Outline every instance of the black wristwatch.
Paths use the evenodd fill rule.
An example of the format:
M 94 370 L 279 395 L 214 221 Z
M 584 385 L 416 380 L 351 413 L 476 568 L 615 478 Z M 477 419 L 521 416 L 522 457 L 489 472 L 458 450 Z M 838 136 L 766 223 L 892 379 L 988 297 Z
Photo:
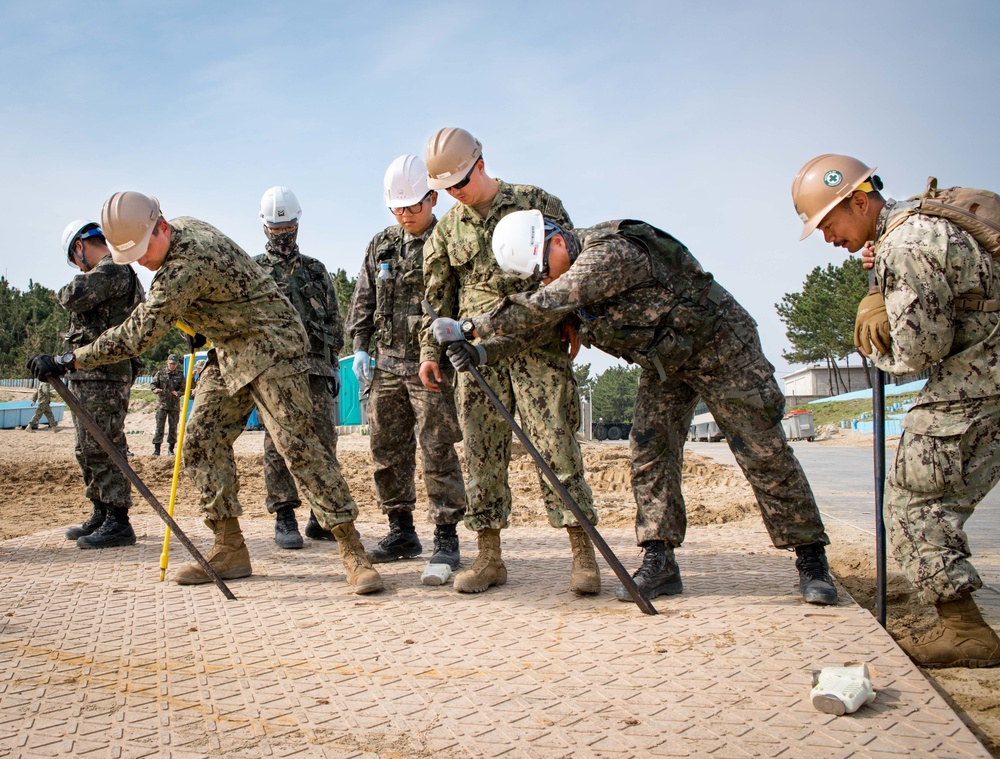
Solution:
M 74 352 L 70 351 L 55 357 L 54 357 L 57 364 L 68 367 L 68 370 L 72 371 L 72 366 L 75 361 L 75 356 Z
M 461 321 L 460 324 L 462 333 L 466 340 L 471 340 L 474 336 L 475 326 L 472 319 L 466 318 Z

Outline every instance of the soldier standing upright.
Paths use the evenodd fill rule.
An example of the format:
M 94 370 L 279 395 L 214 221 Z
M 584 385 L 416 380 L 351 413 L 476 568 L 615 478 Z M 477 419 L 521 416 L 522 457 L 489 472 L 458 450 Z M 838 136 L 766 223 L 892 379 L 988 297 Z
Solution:
M 509 294 L 534 289 L 527 282 L 501 272 L 489 247 L 493 231 L 501 218 L 513 211 L 539 207 L 568 227 L 571 223 L 560 199 L 534 186 L 508 184 L 486 175 L 481 143 L 464 129 L 443 128 L 430 138 L 425 153 L 430 189 L 445 189 L 458 201 L 435 226 L 424 248 L 424 275 L 427 298 L 439 316 L 461 318 L 487 311 Z M 481 373 L 502 402 L 512 413 L 517 409 L 527 435 L 591 522 L 597 524 L 591 489 L 585 480 L 582 455 L 576 432 L 580 424 L 580 405 L 570 357 L 562 344 L 560 329 L 554 325 L 531 335 L 516 355 L 489 361 Z M 464 435 L 465 458 L 468 469 L 466 526 L 477 532 L 479 554 L 472 567 L 456 575 L 454 586 L 458 592 L 479 592 L 506 582 L 507 572 L 501 557 L 500 530 L 508 526 L 511 501 L 508 474 L 511 452 L 511 430 L 483 391 L 467 373 L 458 378 L 457 407 Z M 567 529 L 573 556 L 570 590 L 578 594 L 592 594 L 600 591 L 600 578 L 591 541 L 551 485 L 538 473 L 551 527 Z M 436 391 L 443 380 L 440 369 L 441 349 L 426 328 L 422 340 L 420 376 L 426 387 Z
M 47 382 L 41 382 L 33 395 L 31 399 L 31 405 L 37 407 L 31 419 L 25 427 L 31 432 L 36 431 L 40 420 L 44 415 L 52 432 L 58 432 L 58 423 L 51 408 L 52 388 Z
M 156 425 L 153 441 L 153 456 L 159 456 L 164 435 L 164 428 L 168 425 L 168 453 L 174 456 L 177 437 L 177 428 L 179 419 L 181 396 L 183 394 L 185 381 L 182 373 L 179 368 L 179 357 L 175 354 L 169 354 L 165 367 L 160 369 L 151 382 L 152 392 L 158 397 L 155 416 Z
M 930 377 L 902 421 L 903 430 L 892 465 L 888 467 L 885 497 L 887 535 L 894 554 L 923 599 L 935 605 L 939 622 L 925 637 L 900 641 L 913 660 L 926 667 L 988 667 L 1000 665 L 1000 639 L 983 618 L 971 594 L 984 584 L 973 565 L 965 524 L 977 505 L 1000 480 L 1000 265 L 967 230 L 944 218 L 921 213 L 916 201 L 899 202 L 881 195 L 882 182 L 867 165 L 849 156 L 824 154 L 803 165 L 792 184 L 793 205 L 804 224 L 801 240 L 819 228 L 827 242 L 855 254 L 874 241 L 875 285 L 859 306 L 855 335 L 856 347 L 886 373 L 907 375 L 930 369 Z
M 71 351 L 86 345 L 107 330 L 121 324 L 144 298 L 143 288 L 131 266 L 114 263 L 99 224 L 81 219 L 70 223 L 63 232 L 62 247 L 70 263 L 82 272 L 58 292 L 58 301 L 71 314 L 67 344 Z M 131 483 L 79 420 L 75 426 L 76 439 L 75 454 L 83 476 L 86 496 L 93 504 L 92 515 L 80 526 L 67 529 L 65 536 L 84 549 L 134 545 L 136 538 L 127 513 L 132 503 Z M 124 425 L 136 368 L 127 356 L 86 370 L 78 367 L 68 375 L 69 387 L 122 455 L 128 455 Z
M 42 379 L 76 369 L 99 367 L 138 355 L 156 343 L 182 319 L 195 334 L 191 349 L 213 342 L 186 432 L 183 452 L 185 468 L 200 492 L 200 507 L 216 541 L 207 559 L 223 580 L 247 577 L 253 572 L 238 517 L 242 512 L 233 446 L 254 406 L 321 525 L 336 536 L 349 584 L 358 595 L 382 590 L 383 580 L 369 562 L 354 523 L 358 510 L 331 450 L 315 431 L 308 374 L 308 340 L 297 313 L 270 278 L 230 239 L 205 222 L 187 216 L 165 221 L 157 199 L 135 192 L 119 192 L 105 202 L 101 216 L 113 256 L 122 263 L 135 262 L 156 273 L 147 300 L 124 321 L 71 353 L 56 357 L 39 353 L 27 362 L 34 375 Z M 174 577 L 179 584 L 201 584 L 213 581 L 198 563 L 182 566 Z
M 419 380 L 420 334 L 423 312 L 423 246 L 437 222 L 433 212 L 438 193 L 428 189 L 425 163 L 418 156 L 402 155 L 391 163 L 384 177 L 385 203 L 399 223 L 380 232 L 369 243 L 353 296 L 347 326 L 354 348 L 354 370 L 361 385 L 370 384 L 368 414 L 377 503 L 390 522 L 390 532 L 369 554 L 373 564 L 418 556 L 423 550 L 414 526 L 416 445 L 419 439 L 431 521 L 435 524 L 434 551 L 429 563 L 457 568 L 460 560 L 459 541 L 455 527 L 464 514 L 466 503 L 464 483 L 455 445 L 461 438 L 454 402 L 454 372 L 448 365 L 443 373 L 439 392 L 430 392 Z M 424 584 L 437 584 L 441 574 L 425 572 Z M 373 372 L 369 352 L 371 345 L 376 358 Z
M 319 260 L 301 254 L 296 240 L 302 210 L 293 192 L 286 187 L 276 186 L 267 190 L 261 198 L 260 215 L 267 240 L 264 253 L 254 259 L 276 283 L 298 313 L 308 338 L 309 346 L 307 358 L 310 392 L 316 432 L 335 460 L 338 436 L 336 400 L 340 389 L 339 353 L 344 341 L 343 325 L 335 292 L 326 267 Z M 298 549 L 304 546 L 293 510 L 302 504 L 295 483 L 269 432 L 264 433 L 264 466 L 267 510 L 275 515 L 275 544 L 284 549 Z M 319 525 L 311 510 L 305 531 L 310 539 L 334 540 L 333 534 Z
M 810 487 L 781 427 L 785 401 L 761 348 L 754 320 L 677 239 L 641 221 L 612 221 L 572 232 L 534 210 L 511 213 L 497 225 L 492 243 L 500 269 L 514 276 L 531 277 L 540 272 L 547 285 L 535 292 L 509 295 L 487 314 L 472 316 L 468 326 L 485 344 L 462 343 L 461 325 L 441 319 L 431 327 L 441 343 L 455 341 L 449 351 L 460 366 L 478 363 L 502 335 L 527 333 L 576 315 L 582 342 L 641 366 L 630 444 L 632 485 L 637 506 L 636 536 L 645 558 L 633 579 L 647 598 L 682 593 L 683 585 L 674 553 L 686 536 L 686 516 L 681 484 L 683 448 L 698 397 L 706 402 L 755 494 L 765 524 L 775 547 L 796 550 L 801 594 L 806 602 L 830 605 L 838 600 L 823 547 L 830 542 Z M 633 600 L 621 585 L 615 595 L 624 602 Z

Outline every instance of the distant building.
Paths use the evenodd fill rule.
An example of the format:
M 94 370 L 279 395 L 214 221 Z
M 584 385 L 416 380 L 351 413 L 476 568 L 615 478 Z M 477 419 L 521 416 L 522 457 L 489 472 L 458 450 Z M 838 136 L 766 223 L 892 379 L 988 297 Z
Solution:
M 782 377 L 787 408 L 791 408 L 805 404 L 811 401 L 829 397 L 842 393 L 866 389 L 870 387 L 865 375 L 865 369 L 862 365 L 848 367 L 844 366 L 839 367 L 840 377 L 846 389 L 842 385 L 836 388 L 831 383 L 832 370 L 824 365 L 813 365 L 787 374 Z

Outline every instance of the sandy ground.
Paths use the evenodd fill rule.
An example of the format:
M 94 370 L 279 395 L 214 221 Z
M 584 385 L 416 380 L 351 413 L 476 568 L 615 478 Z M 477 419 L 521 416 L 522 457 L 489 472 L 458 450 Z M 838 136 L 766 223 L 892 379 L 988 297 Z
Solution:
M 0 540 L 81 522 L 90 512 L 73 454 L 74 434 L 68 414 L 57 433 L 0 430 L 0 479 L 5 485 L 0 496 Z M 688 453 L 684 463 L 684 490 L 690 526 L 760 519 L 751 490 L 739 470 Z M 1000 667 L 989 670 L 944 669 L 924 672 L 993 755 L 1000 758 Z M 627 527 L 634 523 L 634 506 L 629 480 L 628 447 L 584 444 L 586 470 L 603 526 Z M 827 525 L 833 542 L 829 551 L 832 572 L 858 603 L 874 613 L 875 565 L 870 537 L 841 524 Z M 132 407 L 126 426 L 134 469 L 164 506 L 168 503 L 173 469 L 172 457 L 151 457 L 153 420 L 150 407 Z M 342 435 L 338 453 L 343 471 L 361 511 L 361 521 L 382 521 L 376 509 L 367 436 Z M 245 432 L 235 445 L 241 482 L 241 499 L 249 519 L 271 519 L 263 507 L 265 494 L 262 471 L 263 432 Z M 510 479 L 516 508 L 512 516 L 513 526 L 547 524 L 534 462 L 516 441 Z M 888 586 L 889 630 L 896 638 L 930 629 L 934 615 L 914 598 L 911 587 L 896 567 L 890 565 Z M 818 437 L 818 445 L 870 446 L 870 437 L 826 429 Z M 196 492 L 182 476 L 177 499 L 177 513 L 195 514 Z M 641 552 L 621 557 L 628 568 L 636 566 Z M 0 400 L 21 399 L 22 393 L 0 390 Z M 426 494 L 418 476 L 418 502 L 425 503 Z

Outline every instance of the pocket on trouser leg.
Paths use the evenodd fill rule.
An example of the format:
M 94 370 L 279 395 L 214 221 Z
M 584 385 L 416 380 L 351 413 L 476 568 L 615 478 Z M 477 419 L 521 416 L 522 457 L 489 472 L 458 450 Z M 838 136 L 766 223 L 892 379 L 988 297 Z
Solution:
M 962 441 L 972 423 L 971 419 L 950 417 L 927 409 L 912 409 L 903 420 L 903 430 L 893 467 L 893 480 L 901 489 L 914 493 L 930 494 L 959 490 L 965 488 Z
M 963 472 L 961 448 L 961 436 L 934 436 L 904 432 L 894 464 L 894 482 L 902 489 L 912 493 L 933 494 L 963 488 L 965 484 Z

